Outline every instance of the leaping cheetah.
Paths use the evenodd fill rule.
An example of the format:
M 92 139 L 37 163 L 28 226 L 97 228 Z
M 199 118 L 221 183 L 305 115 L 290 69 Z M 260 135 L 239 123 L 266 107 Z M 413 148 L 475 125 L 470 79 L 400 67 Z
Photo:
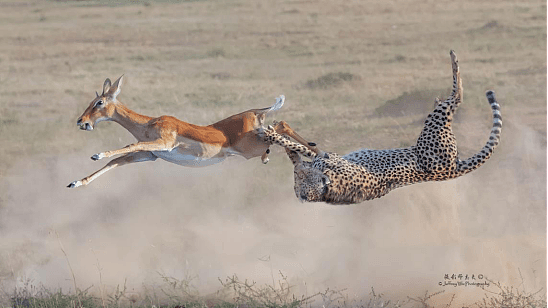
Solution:
M 433 112 L 427 116 L 424 127 L 415 145 L 406 148 L 379 150 L 363 149 L 341 156 L 334 153 L 312 152 L 304 146 L 288 140 L 270 127 L 262 132 L 266 141 L 285 147 L 287 153 L 294 166 L 295 195 L 302 201 L 323 202 L 334 204 L 352 204 L 381 197 L 396 188 L 420 182 L 449 180 L 464 175 L 478 168 L 488 160 L 499 143 L 502 125 L 501 112 L 493 91 L 485 92 L 492 109 L 493 124 L 488 141 L 482 149 L 470 158 L 463 160 L 458 159 L 456 140 L 452 131 L 452 123 L 453 117 L 462 99 L 462 84 L 456 55 L 452 50 L 450 53 L 453 71 L 453 85 L 451 94 L 445 101 L 439 102 Z M 314 159 L 310 162 L 301 160 L 300 154 Z

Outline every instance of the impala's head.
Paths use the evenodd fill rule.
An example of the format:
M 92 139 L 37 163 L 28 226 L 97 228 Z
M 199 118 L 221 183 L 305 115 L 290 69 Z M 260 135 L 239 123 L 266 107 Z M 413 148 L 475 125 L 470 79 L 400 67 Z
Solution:
M 98 122 L 111 120 L 115 110 L 115 105 L 117 101 L 116 97 L 120 94 L 123 79 L 123 75 L 112 84 L 109 78 L 106 79 L 103 86 L 103 92 L 100 96 L 96 91 L 96 98 L 92 100 L 89 106 L 77 120 L 77 125 L 83 130 L 91 131 Z

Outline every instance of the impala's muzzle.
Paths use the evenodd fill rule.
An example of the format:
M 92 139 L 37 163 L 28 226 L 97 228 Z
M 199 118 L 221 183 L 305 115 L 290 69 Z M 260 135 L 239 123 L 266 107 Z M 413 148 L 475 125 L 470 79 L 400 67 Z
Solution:
M 84 130 L 89 131 L 93 130 L 93 128 L 92 124 L 87 121 L 85 122 L 83 122 L 81 118 L 77 120 L 77 124 L 81 130 Z

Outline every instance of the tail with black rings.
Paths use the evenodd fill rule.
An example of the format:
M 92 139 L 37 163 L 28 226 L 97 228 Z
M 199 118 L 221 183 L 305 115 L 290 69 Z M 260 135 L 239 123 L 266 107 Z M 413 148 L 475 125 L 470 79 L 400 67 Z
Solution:
M 490 105 L 491 105 L 493 117 L 493 126 L 492 126 L 489 138 L 484 147 L 477 153 L 471 157 L 465 160 L 461 160 L 457 161 L 457 167 L 452 177 L 457 177 L 468 173 L 478 168 L 482 165 L 489 159 L 496 148 L 499 145 L 502 126 L 502 118 L 500 110 L 500 106 L 496 100 L 494 91 L 487 91 L 486 96 Z

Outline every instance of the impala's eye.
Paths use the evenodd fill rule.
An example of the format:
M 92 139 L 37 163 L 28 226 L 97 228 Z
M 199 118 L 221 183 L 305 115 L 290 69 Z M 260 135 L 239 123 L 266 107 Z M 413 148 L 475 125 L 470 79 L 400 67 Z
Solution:
M 101 107 L 103 105 L 103 101 L 101 100 L 97 101 L 94 105 L 94 107 Z

